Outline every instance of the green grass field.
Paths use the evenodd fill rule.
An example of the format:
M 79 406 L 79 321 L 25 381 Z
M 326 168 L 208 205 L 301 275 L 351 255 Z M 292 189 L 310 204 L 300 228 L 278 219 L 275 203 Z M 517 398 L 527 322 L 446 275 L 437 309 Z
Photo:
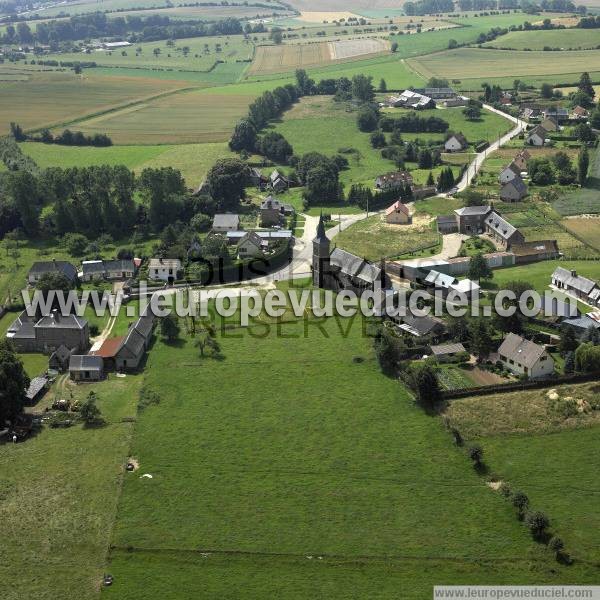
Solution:
M 599 46 L 598 33 L 591 29 L 555 29 L 546 31 L 512 31 L 498 38 L 491 42 L 487 42 L 484 46 L 492 48 L 501 48 L 513 50 L 542 50 L 546 47 L 553 48 L 559 48 L 562 50 L 588 50 Z
M 20 144 L 21 150 L 30 157 L 42 168 L 54 166 L 65 168 L 78 166 L 83 167 L 102 164 L 115 165 L 123 164 L 129 168 L 134 168 L 160 156 L 169 150 L 169 145 L 141 146 L 113 146 L 101 148 L 91 147 L 73 147 L 33 142 L 25 142 Z
M 597 562 L 600 556 L 596 536 L 599 525 L 597 513 L 592 508 L 598 501 L 600 490 L 596 484 L 595 471 L 598 465 L 593 448 L 598 435 L 599 416 L 597 411 L 565 417 L 555 402 L 548 398 L 548 389 L 542 389 L 510 394 L 470 398 L 453 402 L 448 411 L 451 421 L 469 441 L 481 444 L 487 457 L 486 461 L 497 477 L 510 483 L 512 488 L 525 491 L 536 508 L 545 512 L 550 518 L 553 526 L 565 542 L 567 550 L 577 559 Z M 567 397 L 591 400 L 597 396 L 598 384 L 594 383 L 556 387 L 560 400 Z M 548 473 L 552 473 L 552 484 L 548 478 Z
M 307 152 L 316 151 L 329 155 L 335 155 L 341 147 L 349 147 L 358 150 L 361 155 L 358 162 L 349 154 L 350 169 L 340 173 L 343 184 L 362 183 L 373 185 L 373 180 L 379 173 L 394 170 L 393 162 L 381 157 L 380 151 L 371 147 L 368 134 L 360 132 L 356 124 L 356 110 L 348 111 L 345 103 L 336 103 L 328 96 L 316 96 L 303 99 L 285 114 L 283 120 L 274 126 L 275 130 L 281 133 L 293 146 L 295 154 L 299 156 Z
M 136 424 L 132 453 L 140 462 L 140 469 L 153 475 L 152 481 L 127 474 L 118 513 L 109 568 L 116 582 L 106 593 L 117 598 L 135 598 L 143 581 L 144 598 L 177 598 L 189 588 L 208 597 L 283 598 L 370 596 L 376 580 L 379 597 L 427 598 L 434 582 L 530 581 L 587 580 L 590 575 L 555 567 L 515 518 L 508 504 L 484 485 L 438 422 L 415 408 L 402 387 L 380 375 L 358 322 L 328 320 L 321 323 L 328 337 L 313 324 L 305 336 L 302 323 L 282 326 L 280 338 L 272 331 L 259 347 L 248 331 L 230 331 L 230 339 L 222 339 L 223 360 L 200 360 L 191 339 L 171 348 L 158 341 L 151 353 L 144 383 L 161 395 L 161 403 L 144 410 Z M 432 518 L 444 505 L 444 520 Z M 353 363 L 352 356 L 364 356 L 365 362 Z M 338 326 L 350 331 L 343 339 Z
M 230 63 L 238 61 L 245 61 L 253 57 L 253 43 L 242 36 L 220 36 L 210 37 L 186 38 L 182 40 L 177 40 L 173 46 L 168 46 L 166 40 L 151 42 L 137 43 L 124 49 L 93 51 L 87 54 L 77 53 L 64 53 L 53 55 L 48 55 L 47 60 L 72 61 L 82 61 L 87 60 L 96 62 L 99 66 L 141 68 L 146 69 L 159 68 L 179 70 L 202 71 L 207 71 L 211 69 L 217 60 Z M 185 53 L 184 48 L 188 48 L 189 52 Z
M 12 582 L 3 595 L 10 600 L 31 597 L 50 600 L 61 597 L 82 600 L 97 598 L 105 563 L 105 558 L 113 524 L 124 465 L 128 452 L 133 423 L 121 421 L 126 417 L 135 417 L 138 392 L 142 377 L 129 376 L 124 379 L 113 378 L 97 384 L 72 388 L 75 397 L 83 398 L 92 388 L 99 396 L 99 406 L 108 424 L 100 428 L 84 429 L 80 424 L 68 429 L 45 429 L 38 435 L 21 444 L 0 446 L 0 467 L 2 471 L 0 533 L 2 537 L 2 560 L 0 574 L 3 580 Z M 54 395 L 52 389 L 41 402 L 51 401 Z
M 538 78 L 545 75 L 555 77 L 559 81 L 569 74 L 573 76 L 569 79 L 577 78 L 577 73 L 600 70 L 600 50 L 548 53 L 470 48 L 461 48 L 408 60 L 409 66 L 426 79 L 434 76 L 460 80 L 483 78 L 493 79 L 505 77 Z

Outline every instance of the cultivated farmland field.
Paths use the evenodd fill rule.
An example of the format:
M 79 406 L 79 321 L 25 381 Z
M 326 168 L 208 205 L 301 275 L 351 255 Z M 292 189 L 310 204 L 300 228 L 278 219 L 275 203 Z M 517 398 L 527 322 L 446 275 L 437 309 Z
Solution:
M 593 71 L 600 70 L 600 50 L 557 52 L 550 55 L 546 52 L 508 51 L 472 48 L 461 48 L 408 60 L 408 65 L 425 78 L 436 76 L 461 80 L 488 77 L 517 77 L 552 75 L 559 81 L 567 75 L 573 74 L 576 79 L 582 71 Z
M 372 38 L 360 38 L 353 40 L 344 40 L 329 42 L 324 41 L 305 44 L 292 44 L 272 46 L 261 46 L 257 47 L 253 63 L 248 71 L 248 75 L 263 75 L 282 72 L 290 72 L 298 68 L 318 67 L 344 60 L 350 60 L 360 57 L 380 54 L 388 51 L 388 45 L 386 41 Z
M 531 50 L 542 50 L 546 47 L 565 49 L 590 49 L 597 48 L 600 44 L 600 37 L 595 29 L 579 29 L 573 28 L 569 29 L 540 31 L 514 31 L 499 37 L 495 40 L 484 44 L 484 46 L 498 48 L 520 50 L 530 49 Z M 552 55 L 548 60 L 553 61 Z
M 330 63 L 332 60 L 330 47 L 326 41 L 309 44 L 281 45 L 275 46 L 260 46 L 256 48 L 255 57 L 248 71 L 248 75 L 276 73 L 279 72 L 292 71 L 298 68 L 302 68 Z
M 10 121 L 15 121 L 25 128 L 38 128 L 71 121 L 76 118 L 92 114 L 134 101 L 154 96 L 185 86 L 185 82 L 153 79 L 149 77 L 140 78 L 95 76 L 88 71 L 82 78 L 69 73 L 33 73 L 27 81 L 0 84 L 2 99 L 0 103 L 0 133 L 8 133 Z
M 218 142 L 227 140 L 236 121 L 245 114 L 254 96 L 220 95 L 208 95 L 200 90 L 179 93 L 147 102 L 140 103 L 122 110 L 117 110 L 77 123 L 77 129 L 89 134 L 98 133 L 107 133 L 116 144 L 136 144 Z

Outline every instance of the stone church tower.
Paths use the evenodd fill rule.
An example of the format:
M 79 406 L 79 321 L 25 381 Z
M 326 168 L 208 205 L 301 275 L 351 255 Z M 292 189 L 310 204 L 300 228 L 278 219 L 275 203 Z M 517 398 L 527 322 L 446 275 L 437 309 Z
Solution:
M 313 240 L 313 253 L 312 257 L 313 283 L 314 287 L 324 288 L 328 286 L 326 284 L 329 273 L 330 249 L 330 242 L 326 235 L 322 214 L 320 215 L 316 236 Z

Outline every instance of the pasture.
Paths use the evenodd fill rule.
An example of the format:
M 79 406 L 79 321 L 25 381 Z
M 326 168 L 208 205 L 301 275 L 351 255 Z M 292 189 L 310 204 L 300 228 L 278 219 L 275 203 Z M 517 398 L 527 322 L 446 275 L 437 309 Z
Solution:
M 571 232 L 590 246 L 600 251 L 600 218 L 567 218 L 562 221 L 562 224 Z
M 546 512 L 558 534 L 562 537 L 568 550 L 577 559 L 597 562 L 600 557 L 596 536 L 600 524 L 597 513 L 593 508 L 597 503 L 600 490 L 596 484 L 597 479 L 594 474 L 600 465 L 593 449 L 599 430 L 600 416 L 596 410 L 568 416 L 561 408 L 561 399 L 573 398 L 589 401 L 595 400 L 599 391 L 597 382 L 556 387 L 557 399 L 549 398 L 547 389 L 460 399 L 452 402 L 447 413 L 453 425 L 458 428 L 468 441 L 481 444 L 487 457 L 486 461 L 498 479 L 507 481 L 515 489 L 524 490 L 535 507 Z M 552 473 L 551 484 L 547 476 Z
M 57 125 L 133 102 L 138 101 L 183 87 L 185 82 L 153 79 L 149 77 L 137 78 L 118 76 L 111 77 L 92 75 L 77 76 L 71 73 L 32 73 L 26 81 L 1 83 L 3 101 L 0 104 L 0 134 L 9 132 L 9 123 L 13 120 L 26 129 L 35 129 L 47 126 Z
M 142 377 L 129 375 L 122 379 L 114 378 L 89 386 L 67 386 L 64 396 L 82 399 L 93 389 L 99 396 L 98 405 L 107 423 L 104 427 L 84 428 L 79 424 L 67 429 L 47 428 L 24 443 L 0 445 L 0 467 L 2 474 L 0 516 L 0 533 L 2 540 L 0 576 L 11 585 L 2 595 L 8 600 L 33 597 L 45 600 L 59 598 L 82 600 L 97 598 L 105 563 L 105 559 L 116 510 L 121 482 L 133 427 L 131 420 L 136 414 L 137 399 Z M 56 385 L 41 402 L 52 402 Z
M 582 29 L 572 28 L 566 29 L 531 31 L 513 31 L 490 42 L 486 42 L 483 46 L 488 47 L 517 50 L 542 50 L 546 47 L 564 50 L 581 50 L 597 48 L 600 44 L 598 32 L 592 29 Z M 548 60 L 554 60 L 550 56 Z
M 513 577 L 524 583 L 590 579 L 590 574 L 564 570 L 532 543 L 524 527 L 515 518 L 508 503 L 487 488 L 438 422 L 415 407 L 403 387 L 381 375 L 372 354 L 371 340 L 363 335 L 360 320 L 327 320 L 283 324 L 267 333 L 260 323 L 261 341 L 252 330 L 228 330 L 220 337 L 223 359 L 201 359 L 190 337 L 171 347 L 158 340 L 149 356 L 145 385 L 159 394 L 161 401 L 138 415 L 131 452 L 153 480 L 126 474 L 113 537 L 109 569 L 116 581 L 105 595 L 133 599 L 143 583 L 145 598 L 175 599 L 191 588 L 208 597 L 281 598 L 368 596 L 375 581 L 381 597 L 423 598 L 430 594 L 432 581 L 497 582 Z M 444 504 L 444 519 L 430 518 Z M 453 557 L 439 570 L 442 559 Z
M 371 147 L 368 134 L 360 132 L 356 124 L 356 111 L 347 108 L 345 103 L 335 103 L 330 96 L 315 96 L 304 98 L 285 113 L 282 121 L 274 125 L 274 129 L 285 136 L 293 146 L 295 154 L 300 155 L 314 150 L 332 156 L 345 147 L 354 149 L 359 152 L 348 154 L 349 169 L 341 172 L 341 181 L 348 186 L 354 183 L 365 183 L 371 186 L 375 177 L 380 173 L 394 169 L 393 161 L 381 158 L 380 151 Z
M 22 151 L 33 158 L 40 167 L 58 166 L 65 168 L 78 166 L 79 167 L 107 164 L 113 165 L 122 164 L 138 173 L 146 167 L 164 167 L 171 166 L 180 170 L 188 186 L 192 188 L 199 185 L 207 172 L 217 159 L 234 155 L 229 150 L 226 143 L 135 145 L 112 146 L 106 148 L 84 147 L 69 147 L 29 142 L 21 144 Z
M 109 112 L 87 120 L 79 121 L 75 128 L 88 134 L 105 133 L 117 144 L 137 144 L 219 142 L 229 139 L 235 122 L 245 114 L 255 96 L 248 96 L 205 94 L 203 90 L 192 90 L 159 98 L 122 109 Z
M 534 52 L 469 48 L 457 49 L 407 60 L 409 66 L 426 79 L 433 76 L 451 79 L 464 80 L 474 78 L 526 77 L 554 76 L 558 82 L 567 75 L 572 75 L 575 80 L 582 71 L 600 71 L 600 50 L 561 52 L 549 54 L 545 52 Z
M 86 53 L 64 53 L 53 55 L 48 55 L 47 60 L 70 61 L 95 61 L 99 66 L 139 68 L 147 69 L 158 68 L 195 71 L 209 71 L 217 61 L 229 62 L 248 61 L 253 57 L 253 43 L 242 36 L 228 36 L 188 38 L 176 41 L 172 46 L 168 45 L 168 40 L 153 42 L 137 43 L 127 48 L 115 50 L 99 50 Z

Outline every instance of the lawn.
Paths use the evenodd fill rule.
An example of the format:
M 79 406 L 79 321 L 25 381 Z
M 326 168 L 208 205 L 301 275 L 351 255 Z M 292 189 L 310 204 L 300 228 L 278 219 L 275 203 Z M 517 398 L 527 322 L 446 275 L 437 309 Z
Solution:
M 371 341 L 363 336 L 358 322 L 328 320 L 309 326 L 306 335 L 302 323 L 281 326 L 259 341 L 247 331 L 229 331 L 221 340 L 224 359 L 201 361 L 191 339 L 169 347 L 158 341 L 150 355 L 144 384 L 160 395 L 160 403 L 145 410 L 137 420 L 132 452 L 152 480 L 126 475 L 114 535 L 109 569 L 116 581 L 106 594 L 133 599 L 143 586 L 145 598 L 177 599 L 192 589 L 201 596 L 247 598 L 370 597 L 375 580 L 379 597 L 427 598 L 435 581 L 494 582 L 510 579 L 524 583 L 590 579 L 589 575 L 557 567 L 531 540 L 507 503 L 483 484 L 437 420 L 416 409 L 401 385 L 380 375 L 371 352 Z M 443 503 L 444 519 L 432 519 Z M 507 559 L 499 571 L 497 557 Z M 452 558 L 440 570 L 439 561 Z
M 596 71 L 600 69 L 600 50 L 557 52 L 550 55 L 546 52 L 506 51 L 489 49 L 467 48 L 460 48 L 417 58 L 408 60 L 409 66 L 425 78 L 436 76 L 451 79 L 464 80 L 473 78 L 530 77 L 552 75 L 560 78 L 566 74 L 575 74 L 584 71 Z
M 8 133 L 10 121 L 14 121 L 27 129 L 56 125 L 142 99 L 184 86 L 185 82 L 153 79 L 149 76 L 143 78 L 119 76 L 112 77 L 92 75 L 87 70 L 84 75 L 78 77 L 71 73 L 32 73 L 26 81 L 22 81 L 2 84 L 2 101 L 0 105 L 0 133 Z
M 382 258 L 394 258 L 412 252 L 416 252 L 422 249 L 437 246 L 440 236 L 429 224 L 409 225 L 389 225 L 384 222 L 382 215 L 375 215 L 366 219 L 361 220 L 347 228 L 335 237 L 335 243 L 337 247 L 344 249 L 358 256 L 372 261 L 376 261 Z
M 88 134 L 105 133 L 117 144 L 136 144 L 222 142 L 228 139 L 236 121 L 246 114 L 249 105 L 255 96 L 219 95 L 208 95 L 202 90 L 192 90 L 171 95 L 118 110 L 112 111 L 90 119 L 78 122 L 74 128 Z
M 83 600 L 97 598 L 118 500 L 125 459 L 128 455 L 133 424 L 123 419 L 135 417 L 138 391 L 142 381 L 141 377 L 129 376 L 124 379 L 111 378 L 105 382 L 71 388 L 75 398 L 83 398 L 92 388 L 99 396 L 99 406 L 108 424 L 101 428 L 85 429 L 79 424 L 69 429 L 52 429 L 45 427 L 42 432 L 23 443 L 0 445 L 0 469 L 2 473 L 0 515 L 0 534 L 2 538 L 0 577 L 9 584 L 2 595 L 7 599 L 35 598 L 51 600 L 58 598 Z M 52 390 L 46 396 L 50 402 L 54 395 Z
M 535 291 L 542 292 L 549 290 L 551 276 L 556 267 L 560 266 L 569 270 L 575 270 L 581 275 L 596 280 L 600 280 L 600 262 L 596 261 L 558 260 L 551 260 L 541 262 L 498 269 L 494 270 L 493 284 L 500 289 L 508 282 L 517 280 L 527 282 Z
M 559 48 L 563 50 L 582 50 L 595 48 L 599 45 L 598 33 L 592 29 L 581 29 L 572 28 L 566 29 L 531 31 L 513 31 L 490 42 L 483 45 L 489 47 L 517 50 L 544 50 L 545 47 L 554 48 Z M 553 55 L 549 55 L 548 60 L 550 61 L 554 60 Z
M 548 398 L 548 389 L 454 400 L 450 405 L 447 413 L 452 423 L 469 442 L 477 441 L 484 449 L 486 462 L 498 478 L 509 482 L 513 489 L 521 489 L 528 495 L 533 506 L 546 512 L 558 534 L 562 537 L 568 550 L 577 559 L 597 562 L 600 557 L 597 535 L 600 525 L 599 517 L 595 508 L 600 493 L 596 475 L 599 465 L 595 450 L 600 425 L 600 412 L 594 411 L 567 417 L 561 410 L 561 403 L 568 397 L 589 400 L 595 400 L 599 392 L 597 383 L 557 386 L 558 400 Z

